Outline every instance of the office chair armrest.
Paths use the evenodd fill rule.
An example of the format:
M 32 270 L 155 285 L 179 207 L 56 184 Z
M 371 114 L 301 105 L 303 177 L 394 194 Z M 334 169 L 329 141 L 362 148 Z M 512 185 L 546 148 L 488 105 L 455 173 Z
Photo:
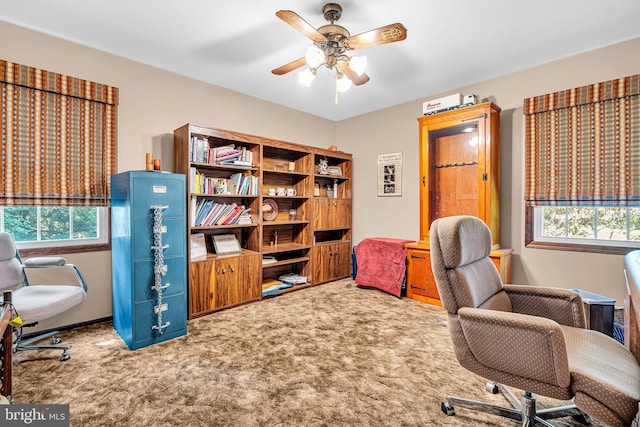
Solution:
M 52 257 L 46 256 L 48 257 L 38 257 L 26 259 L 24 262 L 24 266 L 28 268 L 42 268 L 57 267 L 62 266 L 66 264 L 66 259 L 62 257 Z
M 568 289 L 549 287 L 522 285 L 504 285 L 503 289 L 507 294 L 511 300 L 513 312 L 548 318 L 562 325 L 586 329 L 586 323 L 584 311 L 584 306 L 580 295 Z
M 560 387 L 568 387 L 570 378 L 565 340 L 560 325 L 552 320 L 540 317 L 516 313 L 465 307 L 458 310 L 460 324 L 471 353 L 477 362 L 484 367 L 505 374 Z
M 78 284 L 87 292 L 88 288 L 87 284 L 82 274 L 76 265 L 67 263 L 65 258 L 59 257 L 37 257 L 25 260 L 23 264 L 25 269 L 32 268 L 36 268 L 40 269 L 45 268 L 58 268 L 71 269 Z

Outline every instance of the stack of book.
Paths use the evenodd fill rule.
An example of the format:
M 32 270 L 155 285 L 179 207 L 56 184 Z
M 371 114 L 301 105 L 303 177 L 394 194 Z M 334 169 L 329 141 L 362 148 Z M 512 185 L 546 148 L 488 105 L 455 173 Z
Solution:
M 283 294 L 282 293 L 281 289 L 284 289 L 292 287 L 292 285 L 288 283 L 284 283 L 278 280 L 274 279 L 266 279 L 262 285 L 262 296 L 265 297 L 279 295 Z
M 211 177 L 199 172 L 196 167 L 190 167 L 190 192 L 197 194 L 223 194 L 246 195 L 258 195 L 258 188 L 259 178 L 248 173 L 234 173 L 229 178 Z
M 300 275 L 296 273 L 286 273 L 288 274 L 281 275 L 278 279 L 284 283 L 287 283 L 293 285 L 306 284 L 307 282 L 307 277 L 305 276 Z
M 271 256 L 263 255 L 262 259 L 262 263 L 263 265 L 272 264 L 277 262 L 277 259 L 273 256 Z
M 232 144 L 214 147 L 212 147 L 207 139 L 195 135 L 191 137 L 190 152 L 190 161 L 199 163 L 214 164 L 231 165 L 245 167 L 253 167 L 253 153 L 245 147 L 237 147 Z
M 235 203 L 217 203 L 211 199 L 203 199 L 199 201 L 196 200 L 195 206 L 192 205 L 193 212 L 192 213 L 193 222 L 192 226 L 207 226 L 224 225 L 237 224 L 241 216 L 245 222 L 248 215 L 249 217 L 250 208 L 247 208 L 243 205 L 238 205 Z

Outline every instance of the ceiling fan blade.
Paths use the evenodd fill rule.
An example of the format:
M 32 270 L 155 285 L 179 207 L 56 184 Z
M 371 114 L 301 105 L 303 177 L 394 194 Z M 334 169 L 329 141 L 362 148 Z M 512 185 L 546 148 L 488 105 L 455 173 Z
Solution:
M 289 10 L 281 10 L 275 13 L 278 17 L 310 39 L 316 42 L 327 42 L 326 37 L 319 32 L 312 26 L 294 12 Z
M 401 41 L 407 38 L 407 29 L 400 23 L 395 23 L 369 31 L 347 38 L 344 42 L 345 48 L 352 50 L 368 48 L 368 47 L 385 44 Z
M 358 75 L 355 71 L 351 69 L 346 61 L 338 61 L 337 66 L 342 73 L 352 82 L 356 86 L 364 84 L 370 80 L 369 76 L 364 73 Z
M 273 74 L 279 75 L 283 75 L 306 65 L 306 61 L 304 57 L 303 57 L 277 68 L 273 70 L 272 71 Z

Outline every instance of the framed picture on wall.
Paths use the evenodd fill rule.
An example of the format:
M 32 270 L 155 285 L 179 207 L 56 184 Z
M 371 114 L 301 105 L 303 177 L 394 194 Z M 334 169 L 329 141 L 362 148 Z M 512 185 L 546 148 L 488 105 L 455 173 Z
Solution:
M 378 155 L 378 183 L 377 187 L 378 193 L 378 197 L 398 196 L 402 196 L 402 152 L 395 152 L 397 153 L 384 154 Z

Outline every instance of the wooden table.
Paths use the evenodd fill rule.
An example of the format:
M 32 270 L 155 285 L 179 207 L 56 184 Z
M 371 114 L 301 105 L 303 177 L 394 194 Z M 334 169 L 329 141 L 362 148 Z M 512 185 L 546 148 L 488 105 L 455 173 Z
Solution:
M 624 303 L 624 337 L 625 345 L 635 356 L 640 363 L 640 250 L 636 250 L 628 253 L 625 257 L 624 263 L 625 285 L 626 285 Z
M 12 314 L 10 305 L 6 303 L 11 301 L 11 292 L 5 292 L 3 296 L 3 300 L 6 304 L 0 305 L 0 338 L 2 341 L 0 356 L 0 377 L 2 380 L 0 384 L 0 395 L 6 396 L 8 400 L 11 401 L 11 366 L 12 344 L 12 336 L 13 332 L 12 327 L 9 323 Z

